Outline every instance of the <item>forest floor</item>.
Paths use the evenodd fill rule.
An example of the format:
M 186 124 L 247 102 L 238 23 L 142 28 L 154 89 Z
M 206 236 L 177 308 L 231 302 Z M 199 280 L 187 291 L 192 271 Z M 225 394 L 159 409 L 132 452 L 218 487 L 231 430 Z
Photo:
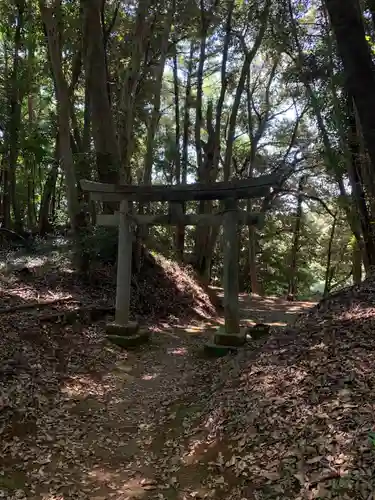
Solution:
M 222 321 L 220 316 L 171 325 L 169 321 L 154 331 L 151 342 L 135 351 L 127 352 L 106 343 L 102 323 L 80 318 L 72 324 L 60 316 L 53 323 L 40 321 L 41 309 L 34 308 L 0 313 L 0 380 L 0 498 L 58 500 L 76 499 L 105 500 L 175 500 L 208 498 L 240 500 L 338 498 L 375 499 L 375 417 L 373 392 L 375 377 L 375 341 L 368 335 L 375 309 L 352 292 L 348 300 L 334 299 L 332 305 L 324 305 L 297 319 L 297 326 L 292 326 L 298 314 L 312 307 L 312 303 L 286 302 L 281 299 L 240 296 L 244 323 L 264 321 L 273 325 L 272 336 L 257 343 L 249 344 L 237 354 L 214 360 L 202 357 L 202 348 L 212 332 Z M 60 298 L 68 301 L 46 307 L 65 312 L 74 308 L 74 300 L 82 301 L 89 292 L 87 288 L 72 288 L 68 297 L 68 283 L 60 279 L 59 284 L 34 276 L 2 279 L 2 307 Z M 375 296 L 375 285 L 370 285 L 365 297 Z M 341 328 L 341 340 L 336 342 L 336 332 Z

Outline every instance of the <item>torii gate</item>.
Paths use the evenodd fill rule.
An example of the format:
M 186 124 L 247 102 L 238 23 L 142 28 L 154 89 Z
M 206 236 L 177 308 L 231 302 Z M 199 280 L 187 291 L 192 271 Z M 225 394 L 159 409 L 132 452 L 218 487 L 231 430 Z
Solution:
M 89 193 L 91 200 L 105 202 L 120 202 L 120 210 L 114 214 L 100 214 L 97 218 L 97 224 L 105 226 L 118 226 L 119 231 L 118 246 L 115 322 L 106 325 L 107 337 L 113 342 L 124 347 L 133 347 L 148 339 L 148 333 L 140 330 L 138 324 L 130 321 L 130 306 L 132 247 L 133 236 L 132 225 L 223 225 L 224 241 L 224 271 L 223 276 L 225 333 L 217 333 L 214 337 L 213 348 L 218 347 L 220 351 L 237 347 L 245 342 L 245 337 L 240 333 L 238 259 L 238 236 L 237 232 L 239 224 L 263 226 L 264 214 L 251 213 L 238 209 L 238 200 L 262 197 L 268 194 L 272 186 L 277 185 L 281 175 L 279 171 L 275 174 L 265 175 L 251 179 L 205 184 L 199 183 L 173 186 L 161 185 L 142 186 L 105 184 L 86 180 L 81 181 L 82 190 Z M 187 215 L 182 213 L 181 202 L 202 200 L 224 200 L 224 211 L 216 214 Z M 175 204 L 173 210 L 168 214 L 145 215 L 132 213 L 129 206 L 131 201 L 142 202 L 168 202 Z

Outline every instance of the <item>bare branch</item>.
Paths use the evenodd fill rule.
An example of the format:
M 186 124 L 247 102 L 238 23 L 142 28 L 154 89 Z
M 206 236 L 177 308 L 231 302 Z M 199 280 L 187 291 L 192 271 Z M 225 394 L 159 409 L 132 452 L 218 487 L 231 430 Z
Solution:
M 325 210 L 331 217 L 335 218 L 337 216 L 336 215 L 320 197 L 314 195 L 310 195 L 306 193 L 295 190 L 290 189 L 290 190 L 286 189 L 284 190 L 280 190 L 281 197 L 283 195 L 287 195 L 302 196 L 303 198 L 312 200 L 317 202 L 322 205 Z

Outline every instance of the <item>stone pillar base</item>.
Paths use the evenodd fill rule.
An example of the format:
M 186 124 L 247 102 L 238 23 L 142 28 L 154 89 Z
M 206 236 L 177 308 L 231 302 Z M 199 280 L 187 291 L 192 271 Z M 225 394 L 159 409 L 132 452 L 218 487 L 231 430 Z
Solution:
M 130 322 L 126 325 L 121 325 L 114 323 L 110 323 L 106 325 L 106 338 L 112 343 L 120 347 L 127 349 L 134 348 L 148 341 L 149 337 L 149 332 L 146 330 L 140 330 L 138 323 L 134 322 Z
M 227 355 L 231 353 L 235 353 L 239 350 L 238 349 L 237 347 L 229 346 L 223 346 L 213 343 L 208 343 L 204 345 L 204 354 L 209 357 L 215 358 L 218 357 L 222 357 Z
M 113 323 L 108 323 L 106 326 L 106 331 L 107 335 L 129 336 L 137 334 L 137 333 L 139 329 L 139 324 L 136 322 L 130 322 L 126 324 L 122 325 L 115 322 L 111 322 Z
M 243 346 L 245 343 L 247 337 L 243 334 L 238 334 L 218 333 L 214 335 L 213 343 L 205 344 L 204 349 L 205 354 L 211 357 L 219 357 L 224 356 L 230 353 L 236 353 L 239 347 Z
M 244 345 L 246 340 L 246 336 L 243 334 L 234 334 L 222 333 L 218 333 L 214 335 L 214 343 L 221 346 L 238 347 Z

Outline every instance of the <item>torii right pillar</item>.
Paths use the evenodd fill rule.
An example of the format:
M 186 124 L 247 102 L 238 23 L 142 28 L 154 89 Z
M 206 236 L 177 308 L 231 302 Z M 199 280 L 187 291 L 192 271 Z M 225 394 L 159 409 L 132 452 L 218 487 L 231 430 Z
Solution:
M 225 333 L 228 335 L 235 335 L 240 333 L 239 302 L 238 298 L 239 292 L 239 266 L 238 219 L 237 204 L 236 200 L 228 200 L 225 205 L 225 211 L 223 219 L 223 233 L 224 245 L 223 260 L 224 270 L 223 275 L 224 303 Z
M 225 332 L 219 332 L 214 335 L 214 343 L 206 346 L 206 351 L 210 354 L 221 356 L 229 352 L 234 350 L 245 343 L 245 335 L 240 333 L 239 291 L 239 246 L 237 201 L 232 199 L 225 202 L 225 211 L 223 219 L 223 228 L 224 250 L 223 260 L 224 268 L 223 277 L 224 299 L 223 303 L 224 307 Z

